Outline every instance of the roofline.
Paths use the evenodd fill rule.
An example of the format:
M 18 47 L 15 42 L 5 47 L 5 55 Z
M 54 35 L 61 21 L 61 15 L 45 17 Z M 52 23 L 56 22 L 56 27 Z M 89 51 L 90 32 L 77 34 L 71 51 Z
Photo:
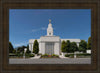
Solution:
M 58 36 L 40 36 L 43 37 L 60 37 Z

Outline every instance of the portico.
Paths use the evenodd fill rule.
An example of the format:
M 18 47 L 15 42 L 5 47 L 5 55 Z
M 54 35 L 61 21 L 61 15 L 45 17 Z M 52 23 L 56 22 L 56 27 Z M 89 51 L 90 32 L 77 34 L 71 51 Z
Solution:
M 59 55 L 60 53 L 60 46 L 61 42 L 59 36 L 43 36 L 39 39 L 42 40 L 38 43 L 41 45 L 40 50 L 39 54 L 40 53 L 45 54 L 50 54 L 48 55 L 55 54 Z

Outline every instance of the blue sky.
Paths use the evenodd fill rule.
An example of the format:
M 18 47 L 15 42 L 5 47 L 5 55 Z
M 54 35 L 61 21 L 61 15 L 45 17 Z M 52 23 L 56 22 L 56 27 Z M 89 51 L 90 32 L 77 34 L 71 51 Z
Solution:
M 29 39 L 39 39 L 41 35 L 42 36 L 43 36 L 47 34 L 47 30 L 46 32 L 49 23 L 49 19 L 51 19 L 51 22 L 54 29 L 54 35 L 60 36 L 60 38 L 65 39 L 80 39 L 85 40 L 87 41 L 89 36 L 91 36 L 91 10 L 89 9 L 10 9 L 9 12 L 9 41 L 14 45 L 12 46 L 16 47 L 24 45 L 27 45 L 29 41 Z

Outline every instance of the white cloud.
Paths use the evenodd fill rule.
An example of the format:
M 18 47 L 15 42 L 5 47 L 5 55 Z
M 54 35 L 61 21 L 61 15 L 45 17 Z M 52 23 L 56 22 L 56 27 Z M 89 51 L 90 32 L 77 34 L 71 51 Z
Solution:
M 35 32 L 41 30 L 39 29 L 32 29 L 32 32 Z
M 22 43 L 14 44 L 15 47 L 23 46 L 24 44 L 24 46 L 30 42 L 20 42 Z
M 40 28 L 43 30 L 46 30 L 46 28 L 44 27 Z
M 38 29 L 32 29 L 32 32 L 36 32 L 42 30 L 46 30 L 46 28 L 44 27 L 42 27 Z
M 22 43 L 18 43 L 20 44 L 15 44 L 15 47 L 22 46 L 24 44 Z

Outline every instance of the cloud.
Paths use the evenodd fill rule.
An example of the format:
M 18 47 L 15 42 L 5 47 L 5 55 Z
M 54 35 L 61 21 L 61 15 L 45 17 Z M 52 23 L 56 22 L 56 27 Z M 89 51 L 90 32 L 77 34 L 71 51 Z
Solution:
M 20 42 L 22 43 L 14 44 L 15 47 L 23 46 L 24 44 L 24 46 L 28 44 L 30 42 Z
M 35 32 L 41 30 L 39 29 L 32 29 L 32 32 Z
M 38 29 L 32 29 L 32 32 L 36 32 L 42 30 L 46 30 L 46 28 L 44 27 L 42 27 Z
M 44 27 L 40 28 L 43 30 L 46 30 L 46 28 Z
M 21 46 L 25 44 L 23 43 L 18 43 L 20 44 L 15 44 L 15 47 Z

